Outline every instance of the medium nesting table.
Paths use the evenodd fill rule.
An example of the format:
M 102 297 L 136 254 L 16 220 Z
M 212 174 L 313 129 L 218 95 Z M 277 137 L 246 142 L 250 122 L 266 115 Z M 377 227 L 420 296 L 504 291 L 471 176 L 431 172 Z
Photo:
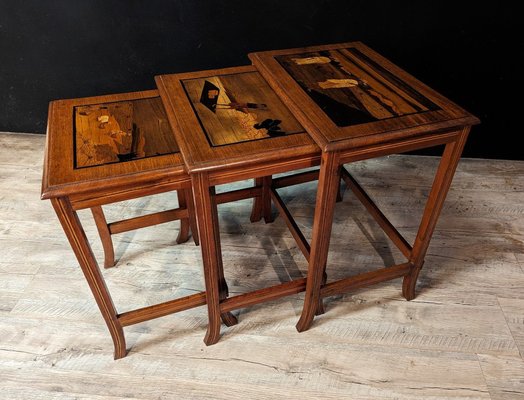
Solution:
M 245 66 L 225 69 L 159 76 L 155 78 L 186 167 L 191 177 L 205 274 L 209 323 L 204 342 L 209 345 L 218 342 L 220 335 L 221 316 L 226 326 L 238 322 L 230 311 L 304 291 L 306 286 L 306 277 L 277 285 L 230 297 L 223 272 L 217 211 L 217 200 L 220 195 L 215 194 L 215 186 L 251 178 L 255 178 L 257 184 L 254 188 L 241 189 L 227 195 L 229 200 L 237 200 L 255 197 L 255 204 L 252 216 L 253 221 L 263 217 L 267 222 L 271 221 L 271 200 L 277 206 L 305 256 L 309 258 L 309 249 L 296 225 L 275 189 L 316 179 L 314 174 L 306 173 L 292 175 L 272 180 L 272 175 L 318 165 L 320 161 L 320 151 L 318 147 L 253 66 Z
M 254 53 L 249 57 L 259 71 L 320 147 L 322 152 L 304 306 L 296 328 L 300 331 L 308 329 L 323 297 L 339 294 L 352 289 L 396 278 L 403 277 L 402 295 L 408 300 L 414 299 L 417 278 L 424 262 L 424 258 L 471 126 L 478 123 L 478 119 L 423 84 L 363 44 L 358 42 Z M 430 147 L 445 145 L 413 246 L 409 244 L 381 212 L 364 190 L 342 165 L 361 160 Z M 347 184 L 406 258 L 407 262 L 333 282 L 324 283 L 325 272 L 337 189 L 341 176 Z

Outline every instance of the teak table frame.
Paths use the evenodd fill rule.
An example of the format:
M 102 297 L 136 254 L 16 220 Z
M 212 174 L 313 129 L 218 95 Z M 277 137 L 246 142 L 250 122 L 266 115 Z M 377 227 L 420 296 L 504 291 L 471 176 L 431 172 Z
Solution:
M 414 299 L 417 278 L 424 262 L 424 258 L 471 126 L 479 122 L 476 118 L 426 86 L 361 43 L 338 44 L 249 54 L 252 62 L 315 140 L 322 150 L 305 298 L 302 314 L 297 324 L 297 331 L 307 330 L 311 325 L 322 298 L 391 279 L 403 277 L 402 295 L 408 300 Z M 409 244 L 382 213 L 358 183 L 342 166 L 346 163 L 430 147 L 439 145 L 446 145 L 430 192 L 413 246 Z M 328 283 L 324 282 L 337 188 L 341 177 L 407 259 L 404 263 Z M 353 123 L 339 114 L 339 108 L 349 105 L 346 109 L 365 122 Z

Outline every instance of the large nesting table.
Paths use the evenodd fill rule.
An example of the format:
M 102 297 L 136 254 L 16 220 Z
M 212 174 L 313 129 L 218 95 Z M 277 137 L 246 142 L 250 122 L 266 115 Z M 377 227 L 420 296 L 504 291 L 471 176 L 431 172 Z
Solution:
M 249 56 L 259 71 L 316 142 L 322 151 L 304 306 L 296 328 L 300 331 L 308 329 L 323 297 L 339 294 L 352 289 L 396 278 L 403 277 L 402 295 L 408 300 L 414 298 L 417 278 L 424 262 L 424 258 L 471 126 L 478 123 L 478 119 L 442 96 L 363 44 L 358 42 L 254 53 Z M 410 245 L 378 208 L 364 190 L 342 165 L 361 160 L 430 147 L 445 145 L 414 243 Z M 333 282 L 324 282 L 333 215 L 338 185 L 341 178 L 343 179 L 406 258 L 406 262 Z

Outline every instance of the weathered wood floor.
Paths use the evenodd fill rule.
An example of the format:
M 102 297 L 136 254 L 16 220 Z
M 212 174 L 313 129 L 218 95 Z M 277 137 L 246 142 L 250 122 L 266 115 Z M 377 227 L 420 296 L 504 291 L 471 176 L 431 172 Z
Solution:
M 222 341 L 208 348 L 202 342 L 206 326 L 205 307 L 126 328 L 130 355 L 114 362 L 110 337 L 49 202 L 39 201 L 44 136 L 0 134 L 0 399 L 302 399 L 524 399 L 524 161 L 462 160 L 418 283 L 419 297 L 409 303 L 401 298 L 400 279 L 327 300 L 327 314 L 317 318 L 311 331 L 298 334 L 294 327 L 303 304 L 301 295 L 240 311 L 238 326 L 223 329 Z M 114 236 L 119 267 L 104 272 L 119 312 L 203 289 L 199 249 L 190 242 L 176 246 L 177 222 Z M 237 293 L 303 276 L 307 265 L 280 218 L 272 224 L 249 223 L 250 200 L 219 206 L 226 275 L 232 292 Z M 408 238 L 413 238 L 437 161 L 436 157 L 395 156 L 349 166 L 388 216 Z M 401 261 L 400 256 L 349 191 L 337 206 L 328 271 L 331 277 L 353 274 Z M 310 235 L 316 184 L 310 183 L 281 191 L 301 227 Z M 159 209 L 176 200 L 169 194 L 106 207 L 109 219 Z M 89 212 L 81 213 L 98 258 L 103 256 Z

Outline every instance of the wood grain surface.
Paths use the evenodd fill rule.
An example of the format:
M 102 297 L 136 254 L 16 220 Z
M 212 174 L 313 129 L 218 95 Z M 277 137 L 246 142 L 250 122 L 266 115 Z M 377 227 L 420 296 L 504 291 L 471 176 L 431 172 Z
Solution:
M 246 141 L 269 138 L 268 129 L 255 127 L 268 119 L 280 121 L 281 134 L 286 135 L 303 132 L 303 128 L 270 88 L 259 74 L 255 72 L 244 72 L 246 73 L 227 74 L 202 78 L 184 80 L 183 85 L 188 97 L 207 136 L 212 146 L 217 146 L 237 143 Z M 205 81 L 210 82 L 220 89 L 218 103 L 223 105 L 218 107 L 213 111 L 200 102 Z M 265 105 L 265 107 L 255 108 L 228 108 L 229 103 L 251 103 L 255 105 Z
M 439 109 L 436 105 L 409 85 L 379 65 L 354 47 L 278 56 L 275 58 L 308 95 L 330 118 L 338 126 L 344 126 L 355 125 L 394 117 Z
M 110 337 L 66 239 L 48 202 L 38 201 L 44 139 L 41 135 L 0 135 L 0 352 L 0 399 L 210 399 L 406 399 L 471 399 L 516 400 L 524 398 L 523 326 L 524 311 L 524 162 L 461 159 L 419 279 L 418 296 L 409 303 L 401 297 L 398 280 L 324 300 L 327 313 L 318 317 L 314 329 L 298 334 L 294 327 L 302 306 L 302 294 L 234 312 L 240 323 L 224 330 L 221 342 L 207 348 L 201 341 L 208 323 L 204 307 L 124 328 L 131 353 L 124 359 L 114 362 Z M 115 239 L 115 252 L 120 261 L 117 267 L 102 271 L 120 312 L 203 290 L 200 249 L 192 244 L 175 245 L 177 229 L 167 224 L 125 233 Z M 232 295 L 304 277 L 308 265 L 281 217 L 271 224 L 250 222 L 251 200 L 219 205 L 222 250 L 227 260 L 223 265 Z M 414 238 L 439 159 L 430 157 L 392 156 L 346 166 L 395 226 L 410 241 Z M 403 257 L 343 183 L 344 199 L 336 204 L 327 275 L 333 280 L 403 261 Z M 310 239 L 317 183 L 313 182 L 278 190 L 306 237 Z M 109 220 L 160 210 L 177 200 L 173 192 L 135 199 L 104 208 Z M 98 259 L 104 253 L 90 212 L 79 212 Z M 217 188 L 218 193 L 251 185 L 239 183 Z
M 76 168 L 86 167 L 126 161 L 178 152 L 178 147 L 170 128 L 163 106 L 159 97 L 99 104 L 85 105 L 74 107 L 75 163 Z

